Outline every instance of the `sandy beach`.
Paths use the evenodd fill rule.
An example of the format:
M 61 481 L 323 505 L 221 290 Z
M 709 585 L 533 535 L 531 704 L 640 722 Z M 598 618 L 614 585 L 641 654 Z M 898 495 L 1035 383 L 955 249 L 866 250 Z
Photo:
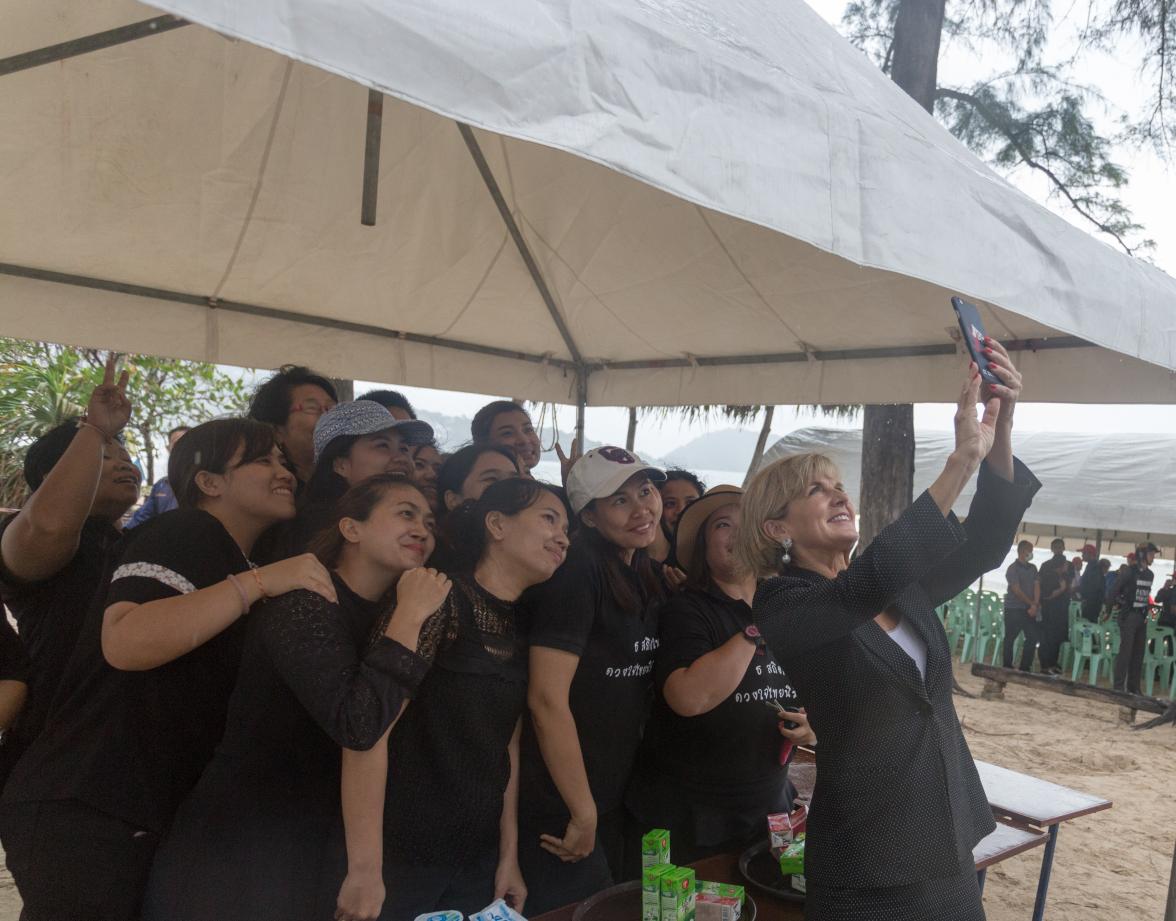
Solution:
M 1101 921 L 1117 917 L 1150 921 L 1162 917 L 1176 829 L 1176 796 L 1173 789 L 1176 730 L 1166 727 L 1136 733 L 1117 721 L 1117 708 L 1009 684 L 1003 700 L 954 698 L 974 757 L 1113 800 L 1113 809 L 1064 824 L 1059 836 L 1047 913 L 1048 921 Z M 1031 916 L 1042 851 L 1037 849 L 991 868 L 986 882 L 985 903 L 989 921 L 1025 921 Z M 21 904 L 9 874 L 0 871 L 0 921 L 17 921 Z M 977 694 L 983 683 L 957 664 L 957 676 L 964 688 Z

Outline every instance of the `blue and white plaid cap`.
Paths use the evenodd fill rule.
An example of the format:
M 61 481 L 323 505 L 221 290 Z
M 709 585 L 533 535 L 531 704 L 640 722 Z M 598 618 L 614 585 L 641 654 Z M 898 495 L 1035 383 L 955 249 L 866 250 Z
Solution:
M 315 463 L 331 442 L 339 437 L 369 435 L 392 429 L 411 447 L 431 443 L 434 439 L 433 428 L 422 420 L 407 420 L 399 421 L 393 418 L 385 407 L 371 399 L 340 403 L 323 414 L 316 423 L 313 436 Z

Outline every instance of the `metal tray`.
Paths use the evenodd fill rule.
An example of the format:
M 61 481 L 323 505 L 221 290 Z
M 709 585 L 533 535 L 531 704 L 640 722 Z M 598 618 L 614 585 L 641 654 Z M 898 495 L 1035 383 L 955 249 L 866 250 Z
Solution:
M 805 903 L 805 895 L 791 888 L 791 877 L 780 873 L 779 864 L 770 852 L 769 842 L 765 840 L 745 851 L 739 858 L 739 870 L 748 886 L 764 894 L 783 901 L 801 904 Z

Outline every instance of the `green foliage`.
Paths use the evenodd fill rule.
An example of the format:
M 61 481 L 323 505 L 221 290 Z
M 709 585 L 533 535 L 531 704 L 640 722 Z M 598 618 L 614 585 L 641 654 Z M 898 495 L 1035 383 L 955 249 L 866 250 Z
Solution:
M 1152 248 L 1153 242 L 1139 237 L 1141 229 L 1117 193 L 1127 185 L 1128 175 L 1112 156 L 1114 145 L 1133 137 L 1154 136 L 1172 100 L 1171 59 L 1162 35 L 1176 42 L 1167 8 L 1175 0 L 1120 0 L 1109 13 L 1092 6 L 1090 25 L 1076 32 L 1068 55 L 1056 60 L 1047 58 L 1047 46 L 1054 24 L 1049 0 L 947 0 L 943 35 L 980 57 L 1013 63 L 1007 72 L 984 75 L 965 86 L 939 85 L 935 113 L 956 137 L 1006 175 L 1018 169 L 1030 169 L 1046 179 L 1051 192 L 1099 232 L 1109 236 L 1130 255 Z M 1108 44 L 1130 32 L 1151 37 L 1152 51 L 1144 65 L 1157 80 L 1157 98 L 1148 119 L 1110 137 L 1100 133 L 1090 109 L 1106 104 L 1096 91 L 1076 81 L 1087 52 L 1099 43 Z M 884 70 L 889 72 L 896 15 L 903 0 L 851 0 L 843 15 L 843 27 L 849 37 Z
M 1129 129 L 1129 134 L 1135 139 L 1153 142 L 1162 149 L 1168 149 L 1176 139 L 1176 16 L 1176 4 L 1171 0 L 1116 0 L 1108 5 L 1093 3 L 1090 24 L 1084 36 L 1095 46 L 1109 49 L 1124 38 L 1133 38 L 1142 44 L 1144 53 L 1139 65 L 1140 74 L 1148 83 L 1141 112 Z
M 83 414 L 91 392 L 101 382 L 105 353 L 40 342 L 0 338 L 0 505 L 13 508 L 23 500 L 24 485 L 20 470 L 25 449 L 38 437 L 65 420 Z M 124 363 L 131 371 L 127 392 L 132 405 L 132 420 L 123 434 L 129 450 L 143 460 L 148 483 L 155 482 L 155 457 L 165 446 L 166 430 L 181 424 L 193 425 L 218 415 L 243 413 L 249 400 L 244 381 L 219 371 L 214 365 L 148 356 L 127 356 Z

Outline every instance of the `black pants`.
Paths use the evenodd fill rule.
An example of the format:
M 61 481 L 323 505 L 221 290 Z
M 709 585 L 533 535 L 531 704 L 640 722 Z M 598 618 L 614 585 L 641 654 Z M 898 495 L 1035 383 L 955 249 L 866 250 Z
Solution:
M 1042 669 L 1057 668 L 1060 648 L 1065 641 L 1068 628 L 1068 601 L 1063 599 L 1061 603 L 1049 602 L 1041 604 L 1042 620 L 1042 633 L 1040 654 Z
M 547 822 L 519 819 L 519 863 L 528 891 L 525 914 L 530 917 L 580 901 L 614 884 L 614 879 L 621 879 L 623 861 L 625 829 L 625 809 L 619 807 L 598 817 L 596 846 L 589 856 L 575 863 L 566 863 L 539 847 L 539 834 L 563 835 L 567 819 Z
M 1137 694 L 1141 693 L 1141 673 L 1147 638 L 1147 618 L 1145 612 L 1129 610 L 1119 613 L 1118 618 L 1121 641 L 1120 650 L 1114 665 L 1114 688 Z
M 5 804 L 0 809 L 0 833 L 8 865 L 24 904 L 20 921 L 137 921 L 148 874 L 159 842 L 158 835 L 135 827 L 75 800 Z
M 1081 610 L 1083 618 L 1093 623 L 1097 623 L 1100 618 L 1102 610 L 1102 602 L 1083 602 Z
M 1021 656 L 1020 669 L 1028 672 L 1032 666 L 1035 649 L 1040 639 L 1040 622 L 1030 617 L 1026 608 L 1006 608 L 1004 612 L 1005 634 L 1003 644 L 1002 663 L 1005 668 L 1013 668 L 1013 655 L 1016 638 L 1022 633 L 1026 636 Z
M 420 914 L 449 909 L 471 916 L 493 902 L 494 884 L 498 855 L 496 850 L 463 865 L 442 866 L 412 865 L 385 859 L 384 872 L 386 898 L 379 921 L 411 921 Z

